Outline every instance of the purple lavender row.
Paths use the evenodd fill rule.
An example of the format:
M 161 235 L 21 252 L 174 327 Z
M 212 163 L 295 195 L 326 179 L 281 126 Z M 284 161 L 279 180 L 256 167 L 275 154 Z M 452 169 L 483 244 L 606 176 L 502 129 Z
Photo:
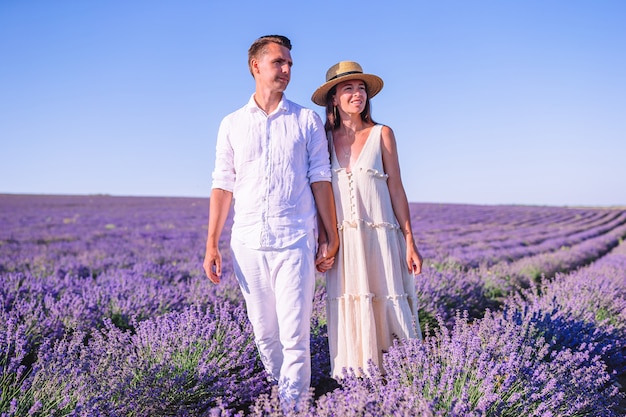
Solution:
M 602 356 L 609 367 L 619 374 L 626 373 L 626 243 L 621 243 L 611 253 L 586 267 L 577 270 L 569 274 L 558 274 L 552 279 L 533 284 L 530 288 L 508 298 L 506 303 L 508 307 L 523 311 L 525 315 L 536 314 L 551 315 L 551 321 L 546 323 L 545 333 L 551 335 L 554 343 L 572 348 L 585 343 L 595 348 L 596 354 Z
M 550 278 L 556 274 L 572 271 L 601 257 L 613 249 L 626 235 L 626 225 L 622 225 L 605 234 L 585 240 L 570 248 L 563 248 L 554 252 L 548 252 L 522 258 L 509 264 L 504 262 L 488 267 L 472 268 L 468 269 L 461 266 L 438 267 L 425 262 L 423 273 L 416 281 L 416 289 L 420 310 L 420 321 L 434 325 L 436 316 L 449 327 L 453 322 L 456 311 L 468 311 L 471 318 L 480 318 L 486 309 L 497 309 L 509 294 L 513 294 L 539 280 Z
M 552 277 L 559 272 L 568 272 L 589 263 L 607 253 L 621 242 L 626 236 L 626 224 L 622 224 L 597 237 L 592 235 L 574 246 L 568 247 L 563 246 L 558 251 L 541 253 L 537 255 L 525 257 L 506 265 L 499 265 L 491 269 L 504 276 L 508 276 L 518 281 L 521 285 L 526 286 L 530 281 L 537 280 L 542 276 Z
M 437 247 L 438 258 L 434 258 L 439 263 L 454 263 L 474 267 L 481 265 L 491 265 L 503 261 L 510 261 L 544 252 L 553 251 L 563 246 L 571 246 L 577 244 L 586 239 L 606 233 L 614 228 L 626 223 L 626 212 L 615 210 L 600 210 L 602 217 L 592 224 L 571 226 L 565 226 L 561 224 L 543 224 L 530 231 L 529 229 L 513 228 L 506 224 L 498 224 L 490 223 L 477 225 L 481 232 L 472 233 L 460 238 L 445 236 L 439 236 L 439 242 L 430 244 Z M 560 209 L 576 218 L 576 211 L 568 211 Z M 456 235 L 463 234 L 459 231 L 454 231 Z M 506 212 L 511 208 L 507 208 L 502 210 Z M 516 218 L 510 217 L 511 222 Z
M 526 241 L 525 247 L 521 248 L 509 239 L 508 241 L 504 241 L 502 245 L 493 249 L 506 254 L 506 261 L 516 260 L 541 253 L 550 252 L 579 244 L 587 240 L 610 233 L 614 230 L 623 226 L 626 222 L 626 212 L 616 213 L 614 217 L 609 221 L 587 225 L 587 229 L 568 229 L 552 236 L 546 237 L 532 242 Z M 490 264 L 503 260 L 494 256 Z

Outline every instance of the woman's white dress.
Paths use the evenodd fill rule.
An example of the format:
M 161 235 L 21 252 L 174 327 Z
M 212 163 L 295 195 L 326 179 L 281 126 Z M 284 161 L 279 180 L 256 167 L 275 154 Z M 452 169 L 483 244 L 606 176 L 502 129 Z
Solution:
M 382 371 L 382 355 L 393 343 L 393 339 L 421 338 L 416 306 L 414 276 L 408 271 L 406 261 L 406 243 L 393 210 L 385 172 L 383 168 L 381 145 L 381 125 L 376 125 L 371 130 L 363 149 L 349 171 L 341 167 L 330 138 L 331 148 L 332 182 L 339 228 L 340 248 L 332 268 L 326 275 L 328 333 L 331 363 L 331 374 L 335 377 L 341 377 L 344 367 L 353 369 L 358 375 L 367 370 L 370 358 Z

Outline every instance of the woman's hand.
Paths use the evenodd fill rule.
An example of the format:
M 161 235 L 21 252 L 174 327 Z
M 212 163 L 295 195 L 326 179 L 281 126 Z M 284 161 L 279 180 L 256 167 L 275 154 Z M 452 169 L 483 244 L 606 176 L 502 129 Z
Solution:
M 413 275 L 417 275 L 421 274 L 422 270 L 422 265 L 423 259 L 416 246 L 413 242 L 411 245 L 407 244 L 407 249 L 406 258 L 408 269 Z

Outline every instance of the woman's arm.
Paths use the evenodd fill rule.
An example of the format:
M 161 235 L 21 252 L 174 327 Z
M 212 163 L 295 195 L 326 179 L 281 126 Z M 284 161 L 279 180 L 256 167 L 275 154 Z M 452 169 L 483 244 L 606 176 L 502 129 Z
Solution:
M 383 163 L 385 172 L 388 176 L 387 182 L 391 198 L 391 201 L 394 212 L 405 238 L 407 247 L 406 259 L 408 270 L 414 274 L 421 274 L 422 258 L 416 246 L 411 225 L 409 205 L 405 190 L 402 183 L 396 141 L 392 129 L 387 126 L 383 126 L 382 131 L 382 151 Z

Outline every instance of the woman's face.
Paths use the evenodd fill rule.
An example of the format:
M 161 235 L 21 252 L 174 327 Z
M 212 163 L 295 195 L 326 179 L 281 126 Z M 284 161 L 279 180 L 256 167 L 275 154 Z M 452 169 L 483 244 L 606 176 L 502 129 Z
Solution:
M 365 108 L 367 100 L 367 93 L 365 83 L 360 80 L 349 80 L 337 84 L 336 93 L 334 97 L 334 105 L 338 107 L 340 110 L 349 115 L 356 114 L 360 114 Z

